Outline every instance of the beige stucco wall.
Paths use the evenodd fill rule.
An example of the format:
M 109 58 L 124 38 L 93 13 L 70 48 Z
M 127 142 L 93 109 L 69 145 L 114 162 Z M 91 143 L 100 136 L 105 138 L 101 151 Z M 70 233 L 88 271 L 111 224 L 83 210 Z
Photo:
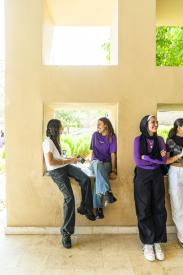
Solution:
M 49 177 L 43 177 L 42 133 L 43 123 L 43 104 L 76 102 L 81 103 L 118 103 L 118 179 L 112 185 L 114 193 L 118 198 L 118 202 L 106 208 L 105 213 L 105 219 L 94 223 L 87 221 L 84 217 L 77 215 L 77 225 L 136 225 L 133 195 L 133 139 L 139 133 L 138 128 L 140 118 L 148 113 L 156 113 L 157 103 L 182 103 L 183 77 L 183 68 L 161 68 L 155 66 L 155 37 L 156 15 L 156 0 L 147 1 L 119 0 L 119 65 L 104 67 L 100 66 L 72 67 L 51 67 L 42 65 L 42 33 L 43 11 L 42 0 L 6 0 L 6 93 L 7 179 L 7 226 L 57 226 L 61 225 L 63 197 Z M 77 184 L 73 183 L 76 200 L 78 206 L 80 199 L 80 193 Z
M 177 26 L 183 26 L 183 1 L 181 0 L 157 0 L 157 25 Z

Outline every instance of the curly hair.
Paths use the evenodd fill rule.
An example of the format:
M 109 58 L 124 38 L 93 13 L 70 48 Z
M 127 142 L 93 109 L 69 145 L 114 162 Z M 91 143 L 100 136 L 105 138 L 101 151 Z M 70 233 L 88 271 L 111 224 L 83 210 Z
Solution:
M 111 122 L 108 118 L 104 117 L 102 117 L 97 120 L 102 121 L 107 128 L 108 135 L 110 142 L 112 140 L 112 136 L 115 135 L 114 129 Z

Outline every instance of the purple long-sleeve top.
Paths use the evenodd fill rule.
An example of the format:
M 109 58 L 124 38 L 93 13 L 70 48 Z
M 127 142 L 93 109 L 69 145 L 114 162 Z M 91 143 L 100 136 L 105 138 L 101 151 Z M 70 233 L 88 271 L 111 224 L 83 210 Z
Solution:
M 167 156 L 161 158 L 163 160 L 153 159 L 148 155 L 144 155 L 144 159 L 141 159 L 140 148 L 140 136 L 137 136 L 134 140 L 134 161 L 136 165 L 136 167 L 142 168 L 147 170 L 151 170 L 156 169 L 160 167 L 160 164 L 166 164 Z M 160 151 L 162 150 L 166 150 L 166 146 L 162 137 L 158 136 L 159 145 L 160 147 Z M 148 148 L 147 148 L 149 153 L 151 152 L 153 145 L 153 140 L 151 140 L 147 138 L 147 144 Z M 150 143 L 151 141 L 151 145 Z

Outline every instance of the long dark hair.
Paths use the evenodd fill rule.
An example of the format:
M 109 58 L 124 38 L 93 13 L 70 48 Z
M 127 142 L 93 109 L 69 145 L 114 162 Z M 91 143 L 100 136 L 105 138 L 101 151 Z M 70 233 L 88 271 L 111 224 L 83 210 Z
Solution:
M 107 126 L 108 135 L 110 143 L 112 140 L 112 136 L 115 135 L 114 129 L 111 122 L 108 118 L 104 117 L 99 118 L 98 120 L 103 122 L 105 126 Z
M 50 139 L 52 140 L 60 154 L 61 154 L 60 139 L 59 140 L 60 134 L 60 129 L 62 126 L 61 121 L 57 119 L 51 119 L 48 123 L 47 125 L 46 136 L 51 138 Z
M 183 125 L 183 118 L 179 118 L 174 121 L 174 125 L 173 128 L 170 129 L 168 136 L 168 138 L 172 138 L 176 136 L 178 127 L 182 127 Z

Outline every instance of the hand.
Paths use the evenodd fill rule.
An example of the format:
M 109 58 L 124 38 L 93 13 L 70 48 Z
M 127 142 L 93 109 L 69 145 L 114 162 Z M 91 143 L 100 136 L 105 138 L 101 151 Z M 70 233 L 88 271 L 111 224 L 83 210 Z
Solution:
M 141 159 L 144 160 L 144 155 L 141 155 Z
M 179 158 L 183 157 L 183 148 L 180 154 L 179 153 Z
M 109 179 L 113 180 L 117 178 L 117 174 L 115 172 L 111 172 L 109 175 Z
M 80 160 L 76 157 L 72 157 L 74 158 L 71 158 L 71 163 L 74 164 L 78 164 L 76 163 Z
M 165 157 L 167 152 L 165 151 L 167 150 L 161 150 L 160 153 L 162 158 Z

